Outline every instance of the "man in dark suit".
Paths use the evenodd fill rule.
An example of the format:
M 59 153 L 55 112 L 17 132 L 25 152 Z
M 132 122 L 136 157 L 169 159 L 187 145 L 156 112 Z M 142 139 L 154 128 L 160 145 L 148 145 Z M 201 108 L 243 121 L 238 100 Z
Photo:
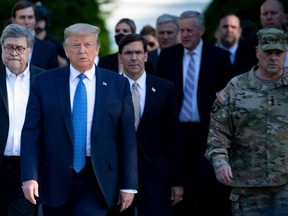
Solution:
M 168 14 L 162 14 L 157 18 L 156 23 L 156 37 L 159 44 L 158 48 L 152 51 L 148 52 L 148 62 L 152 64 L 153 65 L 154 75 L 156 72 L 156 68 L 159 55 L 162 49 L 172 46 L 178 43 L 179 43 L 179 17 L 177 16 L 172 15 Z
M 180 31 L 181 43 L 162 50 L 159 57 L 156 71 L 158 75 L 172 81 L 175 85 L 177 100 L 177 112 L 179 117 L 183 135 L 186 155 L 187 176 L 183 200 L 175 209 L 175 215 L 190 215 L 195 212 L 200 212 L 209 215 L 212 213 L 216 215 L 220 207 L 225 206 L 225 202 L 229 202 L 228 195 L 221 197 L 225 192 L 221 191 L 223 186 L 217 183 L 212 166 L 208 162 L 204 155 L 206 148 L 208 130 L 211 108 L 216 96 L 216 92 L 223 88 L 230 78 L 231 74 L 231 65 L 228 52 L 213 45 L 209 45 L 204 43 L 201 38 L 205 30 L 205 20 L 203 15 L 196 11 L 185 11 L 180 16 Z M 194 62 L 194 71 L 193 81 L 188 84 L 184 83 L 188 76 L 188 70 L 190 62 Z M 183 113 L 183 109 L 188 109 L 191 114 L 188 114 L 186 119 L 182 118 Z M 186 96 L 185 92 L 190 93 L 185 100 Z M 219 215 L 224 215 L 223 212 L 219 211 Z M 186 88 L 193 83 L 192 87 Z M 230 210 L 228 205 L 226 209 Z
M 172 206 L 178 203 L 182 200 L 184 179 L 184 167 L 182 138 L 176 108 L 176 100 L 174 87 L 173 83 L 150 74 L 146 73 L 144 64 L 147 60 L 147 41 L 140 34 L 128 34 L 119 42 L 119 61 L 123 66 L 124 76 L 128 77 L 130 83 L 133 100 L 134 94 L 133 84 L 137 82 L 140 99 L 140 118 L 139 125 L 135 125 L 137 132 L 138 158 L 139 189 L 135 199 L 135 203 L 137 210 L 139 216 L 157 216 L 161 215 L 169 216 L 173 216 Z M 135 108 L 135 121 L 137 114 Z M 133 108 L 137 107 L 136 103 Z
M 231 63 L 233 66 L 236 55 L 236 53 L 238 46 L 239 42 L 241 38 L 242 30 L 239 17 L 236 14 L 232 13 L 228 13 L 226 14 L 220 18 L 217 29 L 216 28 L 215 35 L 216 41 L 217 41 L 215 45 L 223 49 L 229 51 Z
M 76 215 L 89 215 L 106 216 L 109 209 L 118 203 L 120 212 L 130 206 L 136 193 L 138 181 L 137 168 L 137 154 L 136 133 L 133 125 L 134 115 L 129 83 L 127 79 L 112 72 L 95 66 L 94 59 L 98 54 L 99 48 L 97 44 L 99 28 L 88 24 L 74 24 L 65 29 L 64 36 L 64 46 L 65 52 L 70 61 L 69 66 L 52 70 L 42 75 L 37 76 L 32 84 L 31 91 L 27 107 L 27 114 L 22 132 L 21 163 L 21 175 L 25 197 L 31 202 L 35 204 L 38 196 L 45 216 Z M 76 122 L 76 105 L 81 101 L 87 106 L 80 110 L 82 115 L 81 120 L 86 119 L 85 126 L 78 128 Z M 82 131 L 85 139 L 78 139 L 77 134 Z M 80 93 L 85 93 L 82 98 L 78 98 L 79 88 L 84 90 Z M 82 158 L 81 168 L 78 165 L 79 153 Z M 75 148 L 81 143 L 83 152 Z
M 59 65 L 57 57 L 57 53 L 55 45 L 49 42 L 35 38 L 35 42 L 32 50 L 31 55 L 29 58 L 30 63 L 36 66 L 44 69 L 48 69 L 57 68 Z M 11 13 L 11 19 L 12 23 L 16 23 L 24 26 L 31 30 L 35 37 L 35 31 L 34 31 L 36 23 L 36 16 L 35 18 L 36 11 L 33 3 L 25 0 L 21 0 L 23 1 L 18 1 L 13 7 Z
M 36 74 L 37 74 L 44 70 L 28 64 L 28 60 L 34 41 L 34 37 L 29 30 L 22 26 L 17 24 L 10 24 L 3 30 L 1 38 L 2 54 L 2 60 L 3 64 L 0 69 L 0 114 L 1 118 L 0 127 L 0 177 L 0 215 L 7 216 L 33 216 L 37 211 L 37 207 L 26 200 L 21 189 L 20 170 L 20 152 L 21 144 L 20 139 L 22 126 L 23 126 L 27 102 L 28 102 L 29 90 L 30 82 Z
M 258 44 L 258 39 L 255 31 L 255 33 L 253 36 L 246 38 L 240 41 L 237 51 L 234 65 L 235 75 L 238 75 L 249 71 L 258 63 L 258 59 L 256 57 L 256 47 Z M 287 23 L 287 16 L 285 12 L 283 2 L 280 0 L 265 0 L 262 4 L 260 8 L 260 21 L 263 28 L 268 28 L 275 27 L 273 28 L 283 29 L 287 31 L 288 30 L 284 28 Z M 288 67 L 288 56 L 286 56 L 285 66 Z

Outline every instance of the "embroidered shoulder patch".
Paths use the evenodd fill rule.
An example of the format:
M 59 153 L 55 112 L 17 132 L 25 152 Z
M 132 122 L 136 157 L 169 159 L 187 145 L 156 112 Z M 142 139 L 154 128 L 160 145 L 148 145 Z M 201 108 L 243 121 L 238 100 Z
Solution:
M 218 112 L 218 111 L 222 105 L 219 103 L 215 102 L 212 107 L 211 111 L 213 114 Z
M 219 101 L 220 99 L 220 102 L 224 103 L 229 97 L 229 96 L 224 90 L 220 90 L 222 91 L 216 93 L 216 95 L 218 99 Z

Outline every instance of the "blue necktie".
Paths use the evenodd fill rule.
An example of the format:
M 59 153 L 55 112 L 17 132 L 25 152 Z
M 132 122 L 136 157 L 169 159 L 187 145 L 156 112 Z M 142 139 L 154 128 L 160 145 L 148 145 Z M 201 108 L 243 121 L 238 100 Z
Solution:
M 193 57 L 194 53 L 192 52 L 189 53 L 191 58 L 188 65 L 187 72 L 185 80 L 184 88 L 184 92 L 182 105 L 179 118 L 181 122 L 186 122 L 191 120 L 193 112 L 192 109 L 192 99 L 195 82 L 194 80 L 195 72 L 195 61 Z
M 86 159 L 86 146 L 87 124 L 87 99 L 86 88 L 82 80 L 86 77 L 83 73 L 77 76 L 80 79 L 75 92 L 73 104 L 73 117 L 74 139 L 74 155 L 73 166 L 74 170 L 78 173 L 79 172 L 85 167 Z

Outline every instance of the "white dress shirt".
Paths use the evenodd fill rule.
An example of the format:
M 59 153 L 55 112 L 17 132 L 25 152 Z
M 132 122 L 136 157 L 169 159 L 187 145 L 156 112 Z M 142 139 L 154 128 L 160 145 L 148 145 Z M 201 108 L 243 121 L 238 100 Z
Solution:
M 143 113 L 145 104 L 146 92 L 146 73 L 144 70 L 144 72 L 138 80 L 135 81 L 139 84 L 138 85 L 138 89 L 140 96 L 140 101 L 141 115 L 142 117 Z M 130 85 L 130 89 L 132 93 L 133 87 L 133 83 L 136 82 L 125 75 L 125 72 L 123 75 L 128 78 Z
M 6 77 L 7 93 L 8 99 L 9 125 L 9 129 L 8 136 L 4 153 L 5 156 L 20 156 L 21 134 L 22 129 L 24 122 L 26 113 L 26 109 L 29 95 L 30 87 L 30 78 L 29 65 L 24 72 L 16 76 L 17 75 L 13 73 L 6 67 Z

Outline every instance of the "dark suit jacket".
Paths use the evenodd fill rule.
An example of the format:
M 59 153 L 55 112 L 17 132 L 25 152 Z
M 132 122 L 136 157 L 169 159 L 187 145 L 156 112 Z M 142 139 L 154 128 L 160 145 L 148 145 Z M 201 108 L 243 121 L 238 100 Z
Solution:
M 148 62 L 150 62 L 153 68 L 154 73 L 155 75 L 157 65 L 158 57 L 158 49 L 155 49 L 155 50 L 148 52 Z
M 149 198 L 149 196 L 156 197 L 161 197 L 165 200 L 170 201 L 171 186 L 175 186 L 184 185 L 184 172 L 183 149 L 182 139 L 176 106 L 176 99 L 174 86 L 172 82 L 160 78 L 153 75 L 147 74 L 146 81 L 146 94 L 144 110 L 137 131 L 138 156 L 139 190 L 139 196 Z M 141 190 L 143 194 L 141 196 Z
M 72 183 L 73 166 L 73 132 L 71 114 L 69 79 L 69 66 L 52 70 L 37 77 L 32 84 L 30 96 L 27 107 L 26 119 L 24 125 L 22 133 L 21 162 L 21 172 L 22 182 L 33 179 L 38 180 L 40 193 L 40 200 L 44 205 L 55 206 L 61 205 L 65 203 L 69 197 Z M 91 159 L 95 175 L 108 207 L 110 207 L 116 203 L 118 197 L 119 189 L 137 189 L 138 178 L 137 171 L 137 152 L 136 135 L 134 127 L 134 114 L 129 83 L 127 79 L 112 72 L 96 67 L 96 97 L 91 132 Z
M 0 70 L 0 114 L 1 118 L 0 125 L 0 165 L 2 160 L 2 159 L 6 145 L 8 135 L 9 127 L 8 98 L 7 94 L 6 75 L 6 70 L 5 66 L 1 63 Z M 36 76 L 35 75 L 45 70 L 36 67 L 32 65 L 30 65 L 30 82 L 31 84 L 31 80 Z
M 256 56 L 256 47 L 258 44 L 258 39 L 256 34 L 252 36 L 241 40 L 240 40 L 236 53 L 236 55 L 233 67 L 234 67 L 235 75 L 238 75 L 247 72 L 251 70 L 253 66 L 257 65 L 258 61 L 257 57 Z
M 203 133 L 202 135 L 204 140 L 206 141 L 210 119 L 210 114 L 211 108 L 216 97 L 216 92 L 224 88 L 226 84 L 232 76 L 232 68 L 228 52 L 220 48 L 213 45 L 204 44 L 203 45 L 198 84 L 198 94 L 197 92 L 198 108 L 200 117 L 200 121 Z M 158 59 L 156 74 L 173 82 L 175 85 L 177 101 L 177 111 L 179 116 L 182 104 L 183 96 L 183 62 L 184 48 L 181 43 L 168 48 L 162 49 Z M 207 145 L 203 145 L 201 150 L 205 151 Z
M 98 66 L 115 72 L 119 72 L 118 65 L 118 53 L 112 53 L 114 54 L 110 54 L 99 58 Z
M 31 64 L 40 68 L 46 69 L 46 70 L 55 68 L 59 67 L 57 56 L 57 53 L 55 45 L 49 42 L 35 38 L 35 40 L 32 53 L 31 62 L 30 61 Z
M 118 53 L 113 53 L 115 54 L 110 54 L 99 58 L 98 66 L 106 69 L 111 70 L 118 73 L 119 72 L 118 65 Z M 145 64 L 145 69 L 147 73 L 149 73 L 153 74 L 154 72 L 152 63 L 147 61 Z

